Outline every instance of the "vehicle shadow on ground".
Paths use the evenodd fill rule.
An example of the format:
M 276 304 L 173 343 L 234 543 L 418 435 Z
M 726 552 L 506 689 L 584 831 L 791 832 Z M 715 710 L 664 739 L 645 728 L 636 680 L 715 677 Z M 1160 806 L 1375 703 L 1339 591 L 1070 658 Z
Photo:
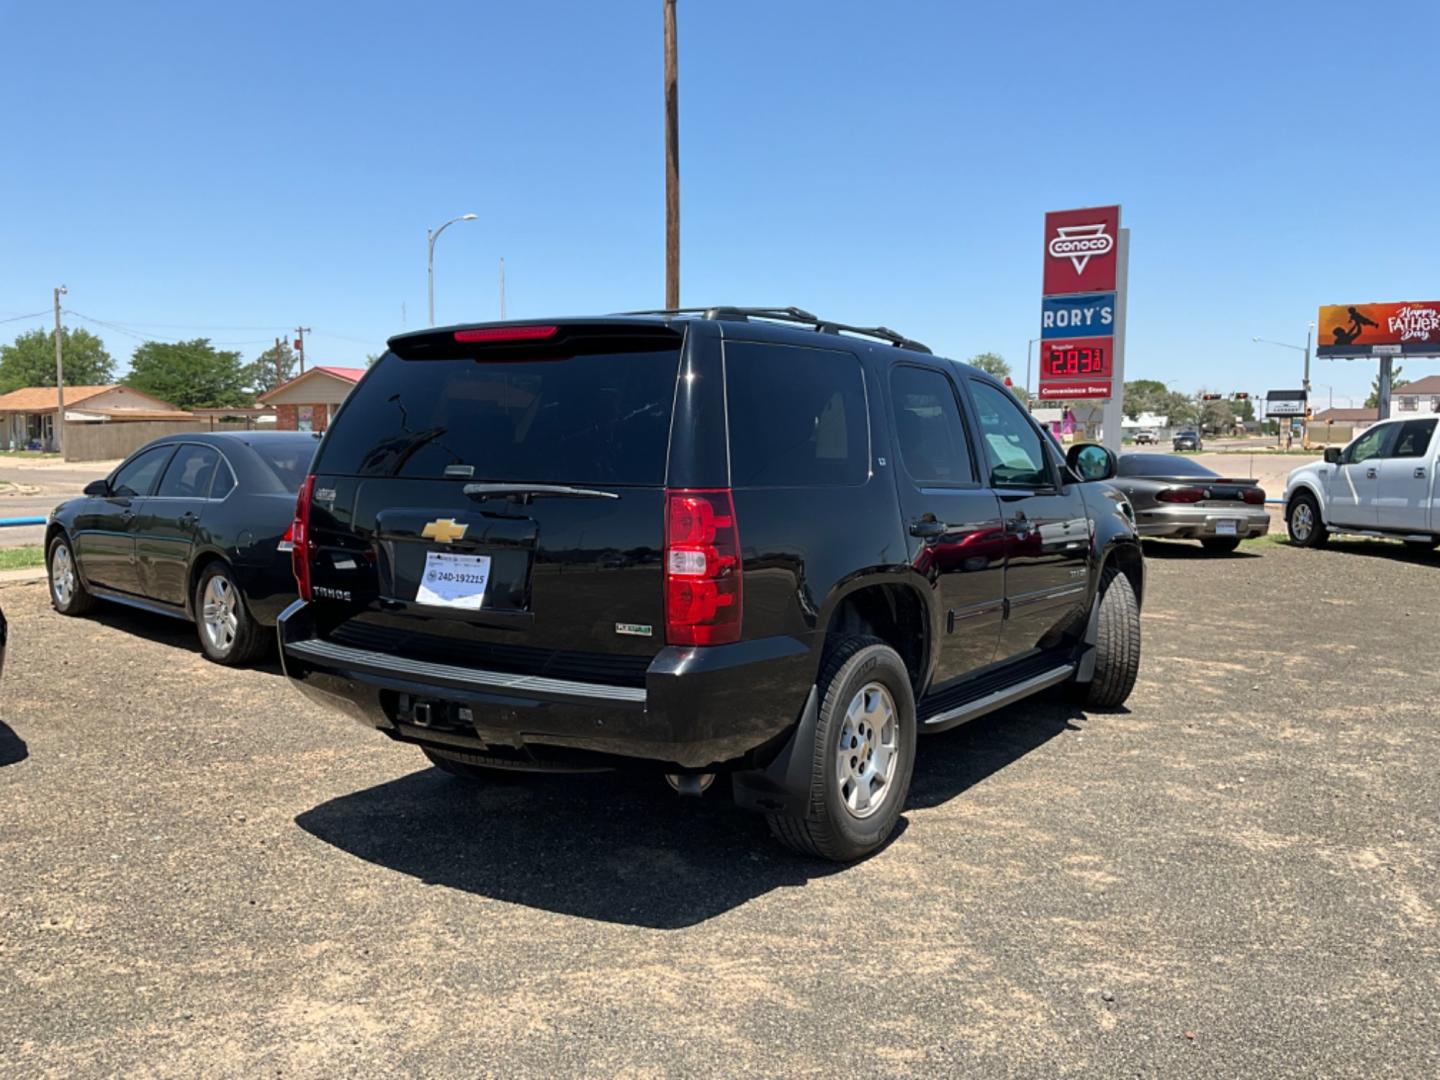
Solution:
M 189 622 L 115 603 L 101 601 L 83 617 L 109 628 L 172 648 L 203 656 L 195 625 Z M 271 654 L 248 667 L 252 670 L 283 677 L 277 650 L 272 650 Z
M 28 749 L 26 743 L 15 731 L 2 721 L 0 721 L 0 767 L 16 764 L 28 758 Z
M 764 821 L 732 807 L 723 777 L 704 799 L 681 799 L 652 774 L 594 774 L 563 777 L 498 773 L 493 781 L 464 781 L 432 768 L 331 800 L 297 816 L 296 823 L 313 836 L 359 858 L 434 884 L 565 915 L 656 929 L 678 929 L 706 921 L 768 892 L 844 871 L 844 867 L 791 854 L 770 837 Z M 921 740 L 909 807 L 930 807 L 951 799 L 1073 725 L 1079 709 L 1045 695 L 957 731 Z M 903 815 L 894 836 L 900 838 L 907 823 Z
M 1412 548 L 1405 544 L 1389 540 L 1341 539 L 1332 537 L 1324 550 L 1332 550 L 1337 552 L 1437 568 L 1440 568 L 1440 550 Z
M 1218 553 L 1209 551 L 1202 547 L 1199 541 L 1143 539 L 1142 544 L 1143 554 L 1148 558 L 1172 560 L 1181 560 L 1192 559 L 1205 561 L 1261 558 L 1260 552 L 1239 548 L 1230 552 Z

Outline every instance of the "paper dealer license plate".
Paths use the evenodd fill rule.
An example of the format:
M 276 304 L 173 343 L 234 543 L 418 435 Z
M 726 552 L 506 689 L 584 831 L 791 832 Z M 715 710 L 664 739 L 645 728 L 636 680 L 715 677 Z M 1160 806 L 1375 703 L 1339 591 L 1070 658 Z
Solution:
M 1238 521 L 1231 519 L 1223 519 L 1216 522 L 1216 536 L 1236 536 L 1238 532 Z
M 480 610 L 491 567 L 491 556 L 475 556 L 429 551 L 427 555 L 424 571 L 417 589 L 416 602 L 427 605 L 472 610 Z

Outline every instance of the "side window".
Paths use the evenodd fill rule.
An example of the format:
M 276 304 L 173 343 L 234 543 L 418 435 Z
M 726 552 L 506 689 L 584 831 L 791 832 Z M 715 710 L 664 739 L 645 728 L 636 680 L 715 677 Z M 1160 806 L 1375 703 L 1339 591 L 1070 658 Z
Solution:
M 1426 456 L 1437 423 L 1436 419 L 1406 421 L 1401 425 L 1393 449 L 1388 456 L 1400 458 L 1416 458 Z
M 858 358 L 852 353 L 835 350 L 735 342 L 725 345 L 726 387 L 729 419 L 731 480 L 734 487 L 783 487 L 852 486 L 864 483 L 869 474 L 869 425 L 862 372 Z
M 1039 434 L 1013 399 L 993 386 L 978 380 L 971 380 L 972 394 L 980 425 L 980 434 L 989 470 L 989 483 L 993 486 L 1035 487 L 1048 485 L 1051 480 Z
M 1344 464 L 1357 464 L 1382 455 L 1383 447 L 1387 437 L 1393 427 L 1392 425 L 1378 425 L 1365 433 L 1352 443 L 1343 459 Z
M 149 495 L 153 489 L 160 472 L 174 448 L 168 444 L 145 451 L 123 466 L 116 475 L 111 487 L 113 495 L 117 497 L 133 497 Z
M 219 461 L 209 496 L 213 500 L 223 499 L 231 491 L 236 487 L 236 480 L 229 464 L 222 456 Z
M 184 498 L 205 498 L 210 488 L 211 480 L 219 459 L 218 453 L 211 448 L 187 443 L 179 448 L 169 463 L 156 494 L 161 497 Z
M 897 449 L 905 470 L 918 486 L 973 483 L 975 478 L 954 389 L 949 379 L 940 372 L 907 365 L 893 367 L 890 376 L 890 388 Z

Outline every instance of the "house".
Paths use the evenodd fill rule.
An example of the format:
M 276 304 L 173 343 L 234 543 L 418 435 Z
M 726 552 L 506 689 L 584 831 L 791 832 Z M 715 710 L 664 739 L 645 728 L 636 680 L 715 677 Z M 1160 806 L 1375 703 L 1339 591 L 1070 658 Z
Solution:
M 1122 414 L 1121 426 L 1123 435 L 1132 435 L 1141 430 L 1151 430 L 1164 435 L 1169 427 L 1168 415 L 1158 414 L 1150 412 L 1139 412 L 1134 420 Z
M 1409 413 L 1431 414 L 1440 412 L 1440 375 L 1432 375 L 1404 385 L 1392 391 L 1392 414 L 1397 416 Z
M 1036 421 L 1053 432 L 1057 438 L 1064 442 L 1081 441 L 1099 441 L 1103 436 L 1103 405 L 1088 403 L 1078 403 L 1072 406 L 1067 405 L 1034 407 L 1031 411 Z
M 163 419 L 190 419 L 189 415 L 175 408 L 172 404 L 123 385 L 113 384 L 98 386 L 66 386 L 64 390 L 66 421 L 99 423 Z M 58 409 L 57 390 L 53 387 L 27 387 L 0 396 L 0 447 L 11 449 L 35 448 L 49 450 L 56 449 L 55 420 Z
M 259 396 L 258 403 L 275 409 L 277 430 L 325 431 L 340 405 L 365 373 L 365 369 L 330 366 L 317 366 Z
M 1378 422 L 1378 408 L 1328 408 L 1312 415 L 1311 426 L 1328 424 L 1350 426 L 1360 431 Z

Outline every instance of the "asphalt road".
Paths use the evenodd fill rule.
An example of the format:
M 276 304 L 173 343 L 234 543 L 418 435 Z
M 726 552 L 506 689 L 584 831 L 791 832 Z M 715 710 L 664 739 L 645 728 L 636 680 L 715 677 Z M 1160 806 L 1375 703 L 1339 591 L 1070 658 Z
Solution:
M 1440 1073 L 1440 824 L 1437 820 L 1440 556 L 1412 557 L 1392 544 L 1354 543 L 1315 553 L 1267 543 L 1215 560 L 1192 545 L 1153 546 L 1141 681 L 1126 712 L 1090 716 L 1050 696 L 923 742 L 902 832 L 881 854 L 846 869 L 799 860 L 773 845 L 760 821 L 626 777 L 504 778 L 476 788 L 426 767 L 419 754 L 304 703 L 273 669 L 232 672 L 203 661 L 187 626 L 110 609 L 83 621 L 55 616 L 40 585 L 0 587 L 14 642 L 0 702 L 0 1073 L 30 1075 L 578 1075 L 1433 1076 Z
M 46 516 L 60 501 L 79 495 L 87 483 L 107 475 L 116 462 L 83 463 L 73 464 L 53 459 L 15 458 L 0 456 L 0 519 Z M 0 526 L 0 547 L 26 546 L 43 542 L 44 526 Z

